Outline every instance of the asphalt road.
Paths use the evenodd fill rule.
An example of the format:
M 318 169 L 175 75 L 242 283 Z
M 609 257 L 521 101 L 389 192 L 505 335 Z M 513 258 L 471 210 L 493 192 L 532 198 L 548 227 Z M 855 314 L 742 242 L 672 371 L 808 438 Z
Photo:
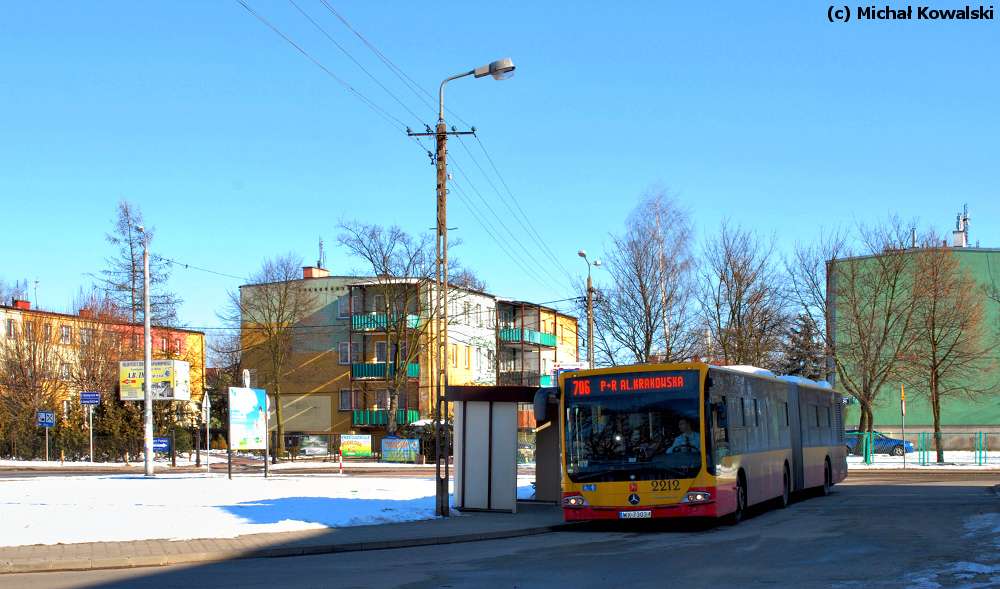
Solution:
M 871 476 L 854 478 L 833 488 L 831 496 L 801 498 L 786 509 L 760 509 L 737 527 L 719 526 L 711 522 L 648 522 L 643 525 L 596 526 L 522 538 L 427 547 L 270 559 L 258 559 L 160 568 L 0 576 L 0 587 L 213 587 L 369 587 L 390 588 L 481 587 L 491 589 L 537 587 L 595 588 L 620 587 L 734 587 L 757 585 L 780 587 L 983 587 L 1000 585 L 1000 501 L 992 486 L 998 481 L 982 478 L 931 477 L 889 478 Z

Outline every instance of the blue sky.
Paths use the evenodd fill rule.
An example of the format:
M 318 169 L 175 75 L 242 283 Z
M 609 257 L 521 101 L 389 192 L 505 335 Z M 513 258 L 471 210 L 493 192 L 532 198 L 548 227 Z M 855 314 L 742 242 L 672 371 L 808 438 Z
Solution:
M 964 203 L 970 205 L 972 242 L 1000 248 L 998 192 L 998 21 L 827 21 L 827 5 L 812 3 L 613 3 L 328 2 L 368 41 L 434 97 L 423 102 L 318 0 L 295 2 L 393 94 L 386 93 L 288 1 L 245 1 L 340 79 L 415 131 L 435 122 L 437 88 L 443 78 L 510 56 L 518 69 L 510 80 L 461 78 L 445 87 L 446 120 L 462 129 L 474 125 L 499 178 L 475 138 L 449 143 L 453 181 L 448 223 L 465 242 L 454 254 L 478 272 L 496 294 L 540 302 L 570 297 L 569 279 L 527 235 L 501 201 L 509 189 L 551 252 L 573 276 L 585 272 L 579 248 L 599 257 L 609 231 L 618 231 L 642 190 L 655 183 L 670 187 L 691 211 L 700 239 L 727 216 L 764 234 L 778 233 L 782 247 L 816 237 L 820 227 L 901 214 L 950 231 Z M 335 246 L 339 218 L 398 225 L 414 233 L 434 225 L 434 168 L 421 148 L 235 1 L 208 2 L 0 2 L 0 200 L 2 207 L 0 275 L 10 281 L 37 278 L 41 308 L 66 312 L 72 295 L 114 253 L 103 239 L 121 196 L 137 204 L 156 233 L 153 251 L 187 265 L 244 277 L 266 257 L 293 250 L 312 263 L 322 235 L 332 273 L 349 273 L 359 265 Z M 185 300 L 180 318 L 193 328 L 216 326 L 214 312 L 241 280 L 177 266 L 171 285 Z M 468 210 L 459 194 L 498 212 L 485 223 L 503 244 L 500 248 Z

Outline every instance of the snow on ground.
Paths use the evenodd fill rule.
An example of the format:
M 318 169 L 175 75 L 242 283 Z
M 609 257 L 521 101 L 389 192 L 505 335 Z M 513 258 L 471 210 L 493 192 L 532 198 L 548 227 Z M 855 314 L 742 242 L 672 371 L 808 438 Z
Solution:
M 236 476 L 230 481 L 224 474 L 161 474 L 148 479 L 140 475 L 18 478 L 5 479 L 0 475 L 0 546 L 161 539 L 223 538 L 255 533 L 293 531 L 397 522 L 434 518 L 434 479 L 354 477 L 332 475 L 262 476 Z M 532 495 L 533 474 L 521 474 L 518 478 L 518 498 Z

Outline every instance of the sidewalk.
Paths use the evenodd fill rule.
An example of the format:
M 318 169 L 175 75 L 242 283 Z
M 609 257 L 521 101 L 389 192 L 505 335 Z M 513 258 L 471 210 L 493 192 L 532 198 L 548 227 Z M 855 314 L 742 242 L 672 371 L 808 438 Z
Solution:
M 384 549 L 496 539 L 547 533 L 571 524 L 564 523 L 561 507 L 520 501 L 517 514 L 485 513 L 459 513 L 453 510 L 452 517 L 409 522 L 291 532 L 254 534 L 228 539 L 203 539 L 180 541 L 156 540 L 0 547 L 0 573 L 60 570 L 79 570 L 155 566 L 184 563 Z

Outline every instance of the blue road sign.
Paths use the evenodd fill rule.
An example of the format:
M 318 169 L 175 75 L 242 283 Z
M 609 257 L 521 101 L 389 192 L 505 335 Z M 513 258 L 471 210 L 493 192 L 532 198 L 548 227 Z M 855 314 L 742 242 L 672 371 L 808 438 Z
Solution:
M 169 451 L 169 437 L 153 437 L 153 450 L 160 452 L 165 452 Z
M 37 425 L 41 427 L 55 427 L 55 413 L 46 411 L 38 411 L 36 413 Z
M 81 405 L 88 406 L 95 406 L 100 404 L 100 392 L 80 392 L 80 399 Z

